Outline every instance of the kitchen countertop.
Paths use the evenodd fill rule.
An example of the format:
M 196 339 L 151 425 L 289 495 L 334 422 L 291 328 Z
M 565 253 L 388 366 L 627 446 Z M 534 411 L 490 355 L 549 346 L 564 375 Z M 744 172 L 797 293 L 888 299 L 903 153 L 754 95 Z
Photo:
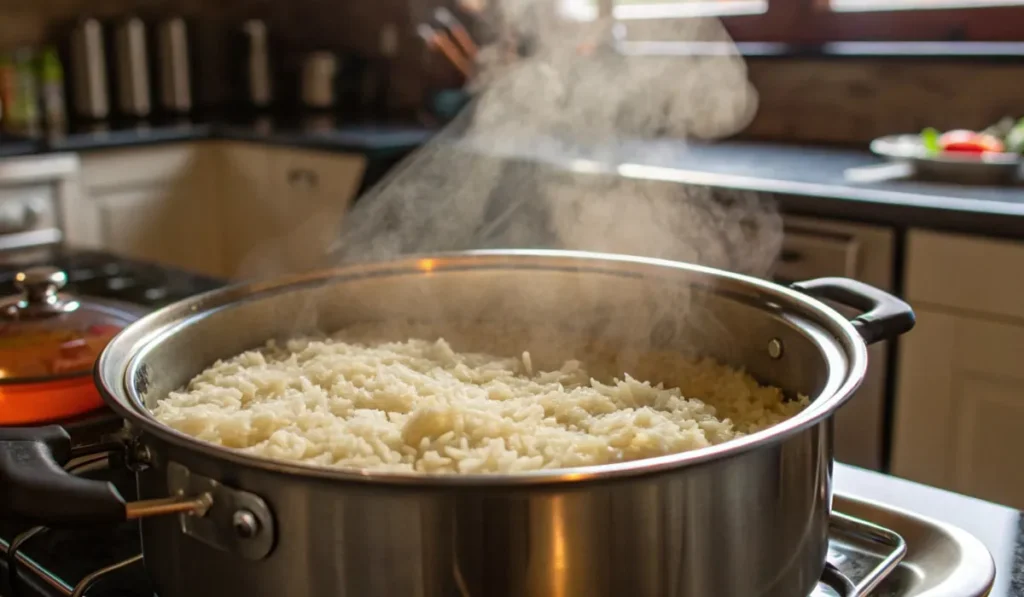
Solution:
M 554 167 L 576 173 L 602 173 L 688 185 L 763 192 L 776 196 L 785 212 L 900 226 L 911 226 L 1015 238 L 1024 237 L 1024 186 L 1006 187 L 960 185 L 908 180 L 857 181 L 848 174 L 883 162 L 865 150 L 786 145 L 775 143 L 728 141 L 712 144 L 688 143 L 676 140 L 638 140 L 618 142 L 613 148 L 584 143 L 572 145 L 532 138 L 520 143 L 494 138 L 479 144 L 459 144 L 462 149 Z M 267 120 L 235 123 L 183 123 L 104 130 L 80 131 L 43 141 L 22 141 L 0 138 L 0 157 L 60 151 L 87 151 L 111 148 L 210 139 L 246 141 L 330 151 L 359 152 L 371 158 L 397 158 L 429 141 L 437 131 L 424 126 L 338 124 L 312 121 L 283 123 Z
M 996 579 L 990 597 L 1024 597 L 1024 517 L 1019 511 L 1003 506 L 846 465 L 836 464 L 834 469 L 835 489 L 837 493 L 878 502 L 951 524 L 969 532 L 984 543 L 992 555 L 996 565 Z
M 778 198 L 783 211 L 888 225 L 911 226 L 1015 238 L 1024 237 L 1024 185 L 1010 186 L 967 185 L 899 179 L 859 181 L 856 176 L 869 177 L 871 168 L 886 163 L 865 150 L 740 141 L 726 141 L 713 144 L 687 143 L 676 140 L 640 140 L 619 142 L 613 147 L 531 141 L 527 143 L 504 141 L 499 145 L 470 145 L 473 151 L 554 167 L 579 174 L 608 174 L 669 183 L 768 193 Z
M 184 121 L 151 125 L 147 124 L 117 127 L 99 125 L 79 128 L 69 132 L 33 140 L 0 138 L 0 158 L 54 152 L 78 152 L 188 141 L 225 140 L 257 142 L 294 147 L 369 154 L 372 157 L 388 157 L 420 147 L 434 135 L 435 131 L 428 127 L 412 125 L 366 124 L 336 124 L 332 122 L 282 122 L 268 118 L 238 123 L 194 122 Z

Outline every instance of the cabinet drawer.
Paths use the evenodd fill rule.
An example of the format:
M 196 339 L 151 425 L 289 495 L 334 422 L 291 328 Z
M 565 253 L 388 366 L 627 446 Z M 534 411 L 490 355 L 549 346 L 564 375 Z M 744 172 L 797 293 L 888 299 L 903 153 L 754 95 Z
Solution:
M 86 189 L 129 187 L 163 182 L 182 175 L 191 165 L 196 156 L 196 147 L 191 144 L 127 149 L 107 150 L 83 154 L 81 180 Z
M 838 233 L 815 231 L 791 225 L 786 225 L 781 254 L 777 263 L 774 277 L 780 281 L 791 282 L 821 277 L 834 276 L 857 277 L 860 243 L 854 236 Z
M 365 168 L 365 157 L 360 155 L 340 154 L 295 150 L 280 150 L 273 153 L 271 159 L 277 184 L 301 197 L 303 193 L 320 193 L 334 197 L 346 206 L 359 187 Z
M 0 235 L 20 233 L 43 229 L 60 228 L 55 186 L 45 184 L 37 184 L 12 187 L 0 188 Z
M 907 237 L 906 295 L 909 301 L 935 305 L 966 311 L 1024 319 L 1024 275 L 1024 243 L 972 236 L 951 234 L 912 229 Z

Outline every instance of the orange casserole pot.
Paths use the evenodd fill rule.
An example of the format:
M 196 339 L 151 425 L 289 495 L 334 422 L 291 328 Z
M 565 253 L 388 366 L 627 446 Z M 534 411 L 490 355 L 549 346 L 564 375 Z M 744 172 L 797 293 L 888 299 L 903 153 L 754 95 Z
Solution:
M 143 314 L 133 306 L 107 301 L 79 299 L 61 291 L 67 282 L 67 275 L 58 269 L 40 267 L 18 273 L 15 282 L 22 295 L 0 300 L 0 426 L 36 424 L 73 417 L 104 407 L 103 401 L 93 382 L 92 368 L 97 357 L 109 341 L 122 329 Z

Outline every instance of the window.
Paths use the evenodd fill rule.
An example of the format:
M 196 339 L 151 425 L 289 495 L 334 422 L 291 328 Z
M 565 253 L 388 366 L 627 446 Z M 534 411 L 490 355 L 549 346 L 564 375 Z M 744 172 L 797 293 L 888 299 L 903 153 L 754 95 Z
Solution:
M 1022 4 L 1021 0 L 832 0 L 825 3 L 826 8 L 836 12 L 889 11 L 912 10 L 956 9 L 974 9 L 1004 6 L 1013 6 Z
M 664 37 L 671 28 L 658 25 L 667 19 L 709 16 L 720 17 L 734 40 L 738 41 L 810 44 L 850 41 L 899 41 L 910 42 L 935 41 L 1024 41 L 1024 0 L 561 0 L 566 14 L 579 19 L 593 19 L 599 14 L 610 14 L 625 25 L 629 39 L 644 41 L 673 41 Z

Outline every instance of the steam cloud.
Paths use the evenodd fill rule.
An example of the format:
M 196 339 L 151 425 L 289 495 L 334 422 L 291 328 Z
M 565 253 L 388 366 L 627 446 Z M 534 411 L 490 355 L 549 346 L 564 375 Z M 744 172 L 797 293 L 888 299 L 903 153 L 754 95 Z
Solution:
M 700 56 L 629 56 L 619 51 L 613 39 L 614 25 L 607 20 L 574 22 L 557 14 L 557 0 L 507 0 L 501 5 L 500 28 L 532 41 L 532 55 L 503 65 L 500 43 L 481 49 L 481 72 L 474 83 L 475 99 L 465 111 L 427 146 L 415 153 L 359 201 L 345 221 L 344 232 L 331 253 L 333 262 L 384 259 L 404 254 L 483 248 L 556 248 L 598 251 L 674 259 L 758 275 L 767 275 L 781 240 L 781 222 L 772 202 L 754 194 L 624 178 L 614 174 L 620 163 L 671 165 L 686 151 L 686 139 L 710 140 L 734 134 L 748 124 L 756 109 L 756 96 L 741 58 L 730 51 Z M 668 40 L 729 43 L 724 30 L 715 19 L 678 19 L 671 22 Z

